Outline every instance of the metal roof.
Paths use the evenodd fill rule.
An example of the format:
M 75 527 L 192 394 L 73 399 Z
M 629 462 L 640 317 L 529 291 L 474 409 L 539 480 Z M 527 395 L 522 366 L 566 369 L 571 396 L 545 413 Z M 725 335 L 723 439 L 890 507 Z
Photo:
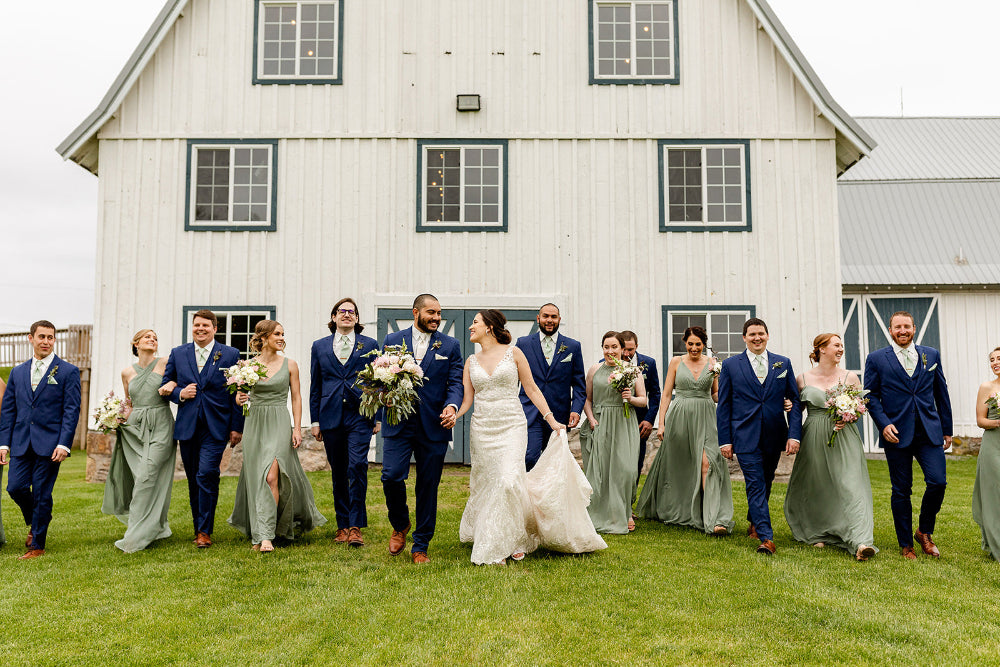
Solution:
M 832 97 L 765 0 L 746 0 L 749 6 L 765 31 L 773 41 L 818 109 L 836 128 L 837 174 L 842 174 L 875 147 L 875 143 L 866 132 Z M 167 0 L 162 10 L 98 106 L 55 150 L 65 159 L 71 159 L 96 174 L 98 170 L 98 156 L 97 133 L 116 111 L 187 4 L 189 0 Z
M 907 118 L 861 117 L 856 119 L 863 128 L 877 138 L 878 146 L 869 157 L 841 177 L 840 181 L 879 181 L 977 179 L 1000 178 L 1000 117 L 965 117 Z

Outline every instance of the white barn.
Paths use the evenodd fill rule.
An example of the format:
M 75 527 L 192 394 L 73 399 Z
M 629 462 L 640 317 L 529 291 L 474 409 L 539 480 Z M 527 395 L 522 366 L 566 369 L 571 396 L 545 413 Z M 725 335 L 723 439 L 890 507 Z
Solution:
M 979 437 L 983 431 L 976 425 L 975 402 L 978 385 L 992 377 L 986 358 L 1000 340 L 1000 118 L 859 118 L 858 123 L 878 141 L 878 147 L 866 160 L 841 177 L 838 189 L 841 223 L 846 359 L 849 367 L 859 370 L 868 352 L 889 344 L 885 326 L 892 311 L 907 310 L 914 314 L 918 331 L 917 342 L 940 349 L 952 401 L 955 435 Z M 874 442 L 869 424 L 867 442 Z
M 130 358 L 128 340 L 139 327 L 156 327 L 164 348 L 187 341 L 190 312 L 207 305 L 225 317 L 222 339 L 243 349 L 255 320 L 273 316 L 285 325 L 289 355 L 305 362 L 311 341 L 325 334 L 330 306 L 340 296 L 353 295 L 378 336 L 408 320 L 413 295 L 432 291 L 445 307 L 446 330 L 470 346 L 464 330 L 477 308 L 500 307 L 512 318 L 515 335 L 531 330 L 536 308 L 548 300 L 561 305 L 564 333 L 581 340 L 591 362 L 597 359 L 600 333 L 628 327 L 640 335 L 640 349 L 664 362 L 689 322 L 705 324 L 719 356 L 742 349 L 741 324 L 750 315 L 766 318 L 773 346 L 802 368 L 813 336 L 843 324 L 836 178 L 875 146 L 870 136 L 835 103 L 764 0 L 520 0 L 382 0 L 169 0 L 100 105 L 57 150 L 100 177 L 93 393 L 106 392 Z M 455 460 L 467 460 L 465 435 L 456 429 Z

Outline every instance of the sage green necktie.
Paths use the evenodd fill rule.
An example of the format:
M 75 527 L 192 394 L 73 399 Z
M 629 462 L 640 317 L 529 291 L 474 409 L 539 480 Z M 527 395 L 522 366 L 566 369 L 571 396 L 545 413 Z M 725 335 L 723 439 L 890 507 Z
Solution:
M 198 348 L 198 359 L 197 364 L 199 373 L 203 368 L 207 360 L 208 351 L 203 348 Z
M 346 362 L 349 356 L 350 348 L 349 339 L 347 335 L 342 335 L 340 343 L 340 349 L 338 353 L 338 357 L 342 363 Z
M 915 366 L 911 353 L 910 349 L 901 349 L 900 352 L 903 356 L 904 368 L 908 375 L 912 375 L 914 370 Z
M 554 350 L 554 342 L 550 336 L 545 336 L 543 340 L 543 352 L 547 363 L 551 364 L 553 358 Z
M 36 360 L 32 373 L 31 378 L 31 386 L 33 391 L 36 389 L 41 380 L 43 373 L 43 367 L 44 365 L 42 360 Z
M 755 368 L 755 372 L 760 383 L 764 382 L 766 378 L 766 371 L 764 361 L 762 355 L 755 355 L 754 364 Z

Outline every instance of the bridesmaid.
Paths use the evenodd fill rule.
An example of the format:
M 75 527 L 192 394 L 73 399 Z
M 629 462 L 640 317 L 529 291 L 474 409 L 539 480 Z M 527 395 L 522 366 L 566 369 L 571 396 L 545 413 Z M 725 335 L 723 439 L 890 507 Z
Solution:
M 168 523 L 168 515 L 176 457 L 176 444 L 173 438 L 174 421 L 167 397 L 176 385 L 172 382 L 160 387 L 167 357 L 156 357 L 158 342 L 156 333 L 150 329 L 142 329 L 132 338 L 131 349 L 138 362 L 122 370 L 122 381 L 125 397 L 131 399 L 132 407 L 126 424 L 119 429 L 106 483 L 102 511 L 117 516 L 127 527 L 124 537 L 114 543 L 116 547 L 127 553 L 140 551 L 156 540 L 169 537 L 172 533 Z
M 631 516 L 632 499 L 638 476 L 636 463 L 639 449 L 639 429 L 634 416 L 625 417 L 623 400 L 636 407 L 644 407 L 647 403 L 643 381 L 635 383 L 634 390 L 617 391 L 607 381 L 614 368 L 613 359 L 620 359 L 623 342 L 617 332 L 609 331 L 602 338 L 604 361 L 593 365 L 588 371 L 586 380 L 587 396 L 584 408 L 587 419 L 580 431 L 581 447 L 590 454 L 586 457 L 584 473 L 594 490 L 588 510 L 597 532 L 625 534 L 634 530 L 635 524 Z
M 228 522 L 252 540 L 252 549 L 265 553 L 273 551 L 273 540 L 277 537 L 293 540 L 296 532 L 301 533 L 326 524 L 326 519 L 316 508 L 312 489 L 296 452 L 302 441 L 301 428 L 302 404 L 297 363 L 282 354 L 285 344 L 283 327 L 276 321 L 264 320 L 257 324 L 249 346 L 257 355 L 256 359 L 267 367 L 267 378 L 259 381 L 249 394 L 237 391 L 236 402 L 241 405 L 251 402 L 243 433 L 243 464 L 237 485 L 235 506 Z M 290 391 L 294 427 L 290 427 L 287 406 Z
M 6 384 L 2 378 L 0 378 L 0 406 L 2 406 L 3 398 L 4 393 L 6 389 Z M 5 545 L 5 536 L 2 522 L 2 518 L 0 518 L 0 546 Z M 1 466 L 0 468 L 0 486 L 2 486 L 3 476 L 3 471 Z
M 636 508 L 640 517 L 659 520 L 665 523 L 693 527 L 708 534 L 723 535 L 730 533 L 734 525 L 732 491 L 728 464 L 721 455 L 716 427 L 715 403 L 718 399 L 717 375 L 713 372 L 714 359 L 703 355 L 707 345 L 707 334 L 701 326 L 686 328 L 684 338 L 687 354 L 672 358 L 668 368 L 659 409 L 657 436 L 662 443 L 652 463 Z M 671 400 L 671 392 L 676 392 L 675 400 Z
M 802 441 L 789 482 L 784 504 L 785 517 L 795 539 L 819 547 L 833 545 L 853 553 L 858 561 L 864 561 L 875 555 L 873 532 L 874 526 L 872 494 L 864 450 L 857 424 L 832 423 L 826 409 L 827 390 L 840 382 L 860 388 L 860 381 L 856 374 L 838 368 L 845 349 L 841 337 L 832 333 L 823 333 L 814 338 L 810 359 L 817 364 L 797 378 L 802 402 L 808 413 L 804 423 Z M 833 446 L 827 444 L 834 431 L 840 431 Z
M 983 437 L 977 463 L 977 469 L 972 501 L 973 520 L 981 527 L 983 549 L 988 550 L 994 559 L 1000 560 L 1000 429 L 1000 412 L 994 402 L 987 403 L 988 399 L 1000 392 L 1000 347 L 996 347 L 989 355 L 990 368 L 996 377 L 980 386 L 977 398 L 977 424 L 985 431 Z

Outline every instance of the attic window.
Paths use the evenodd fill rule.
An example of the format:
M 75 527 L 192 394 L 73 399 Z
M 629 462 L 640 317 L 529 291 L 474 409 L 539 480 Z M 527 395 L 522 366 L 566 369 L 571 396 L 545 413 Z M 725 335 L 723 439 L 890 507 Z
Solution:
M 255 70 L 254 83 L 261 84 L 324 83 L 341 84 L 341 51 L 343 10 L 341 0 L 329 0 L 306 2 L 276 2 L 257 0 L 255 15 Z
M 677 9 L 675 0 L 653 0 L 626 2 L 612 2 L 593 0 L 590 7 L 591 84 L 627 83 L 632 84 L 679 84 L 677 36 Z

